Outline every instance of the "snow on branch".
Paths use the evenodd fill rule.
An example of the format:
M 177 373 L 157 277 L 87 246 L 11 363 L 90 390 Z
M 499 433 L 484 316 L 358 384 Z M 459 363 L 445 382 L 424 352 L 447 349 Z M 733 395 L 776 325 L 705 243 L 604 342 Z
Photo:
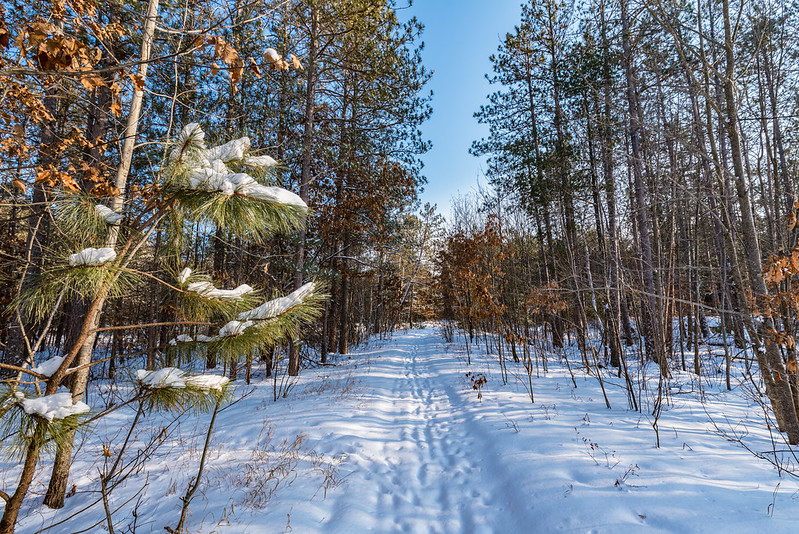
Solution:
M 184 378 L 185 372 L 179 369 L 171 367 L 164 368 L 151 371 L 140 369 L 136 371 L 136 377 L 138 381 L 149 388 L 156 389 L 171 387 L 178 388 L 184 388 L 186 384 Z
M 250 148 L 251 143 L 249 137 L 243 137 L 228 142 L 220 146 L 209 148 L 206 153 L 206 157 L 209 161 L 220 160 L 225 163 L 242 160 L 246 151 Z
M 177 277 L 177 279 L 178 283 L 182 285 L 183 284 L 187 281 L 190 276 L 193 270 L 187 267 L 181 271 Z
M 246 173 L 234 173 L 227 167 L 226 163 L 237 162 L 248 167 L 264 169 L 276 166 L 277 162 L 268 155 L 255 156 L 247 155 L 251 143 L 249 137 L 242 137 L 228 142 L 222 145 L 206 149 L 204 143 L 205 134 L 197 123 L 191 123 L 184 128 L 178 137 L 177 144 L 171 155 L 173 162 L 184 162 L 188 171 L 190 189 L 200 191 L 219 192 L 227 196 L 239 195 L 267 202 L 307 208 L 306 204 L 298 195 L 279 187 L 262 185 Z M 187 158 L 186 153 L 190 153 L 193 157 Z
M 62 392 L 37 398 L 23 399 L 22 404 L 23 409 L 27 414 L 40 416 L 51 422 L 54 420 L 63 419 L 70 416 L 82 414 L 87 412 L 91 409 L 88 405 L 80 401 L 73 404 L 71 392 Z
M 265 58 L 274 64 L 282 59 L 278 52 L 273 48 L 267 48 L 264 53 Z
M 260 156 L 250 156 L 245 158 L 242 162 L 246 166 L 263 169 L 273 167 L 278 165 L 277 161 L 267 155 Z
M 231 290 L 217 289 L 211 282 L 205 281 L 190 283 L 187 287 L 188 291 L 196 293 L 204 298 L 213 298 L 223 300 L 239 300 L 245 295 L 255 291 L 252 287 L 246 284 L 243 284 Z
M 69 257 L 69 265 L 74 266 L 90 266 L 101 265 L 115 259 L 117 255 L 115 251 L 111 248 L 93 248 L 89 247 L 75 254 L 71 254 Z
M 179 388 L 177 389 L 189 388 L 207 392 L 212 390 L 221 391 L 230 381 L 227 377 L 215 375 L 206 375 L 186 376 L 185 372 L 177 368 L 171 367 L 164 368 L 151 371 L 143 370 L 137 370 L 136 375 L 137 379 L 144 385 L 153 389 L 170 388 Z
M 286 296 L 268 301 L 260 306 L 251 310 L 239 314 L 238 321 L 263 320 L 273 318 L 299 305 L 309 296 L 313 293 L 315 286 L 315 282 L 309 282 L 293 292 Z
M 282 188 L 274 186 L 267 186 L 260 184 L 253 178 L 245 173 L 221 173 L 210 167 L 204 167 L 194 171 L 189 178 L 189 182 L 192 189 L 212 192 L 217 191 L 229 196 L 236 194 L 265 201 L 307 208 L 306 203 L 296 194 Z
M 192 337 L 188 335 L 184 334 L 182 334 L 173 339 L 169 341 L 169 345 L 174 346 L 175 346 L 179 343 L 190 343 L 194 341 Z
M 192 388 L 206 392 L 213 390 L 220 391 L 231 381 L 226 377 L 217 375 L 197 375 L 195 376 L 187 377 L 185 381 L 187 385 Z
M 110 208 L 102 204 L 98 204 L 94 206 L 95 213 L 101 218 L 105 220 L 107 223 L 112 225 L 117 223 L 122 220 L 124 216 L 116 212 Z
M 34 372 L 47 377 L 51 377 L 61 365 L 64 361 L 64 357 L 58 356 L 49 359 L 43 362 L 30 370 Z
M 234 337 L 240 335 L 248 328 L 254 324 L 254 322 L 247 320 L 245 321 L 231 320 L 220 329 L 218 336 L 219 338 L 230 337 Z
M 198 123 L 193 122 L 185 126 L 180 133 L 176 142 L 176 146 L 170 155 L 170 159 L 174 162 L 179 162 L 183 160 L 185 155 L 192 149 L 204 152 L 205 148 L 204 140 L 205 134 Z
M 307 208 L 307 204 L 296 194 L 280 187 L 272 186 L 265 186 L 257 183 L 248 187 L 244 194 L 249 197 L 264 201 L 300 207 L 301 208 Z

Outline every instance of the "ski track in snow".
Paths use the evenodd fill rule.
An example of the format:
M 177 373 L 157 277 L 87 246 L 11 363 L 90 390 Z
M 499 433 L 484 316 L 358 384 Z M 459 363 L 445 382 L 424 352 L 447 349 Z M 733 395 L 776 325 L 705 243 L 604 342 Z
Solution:
M 526 506 L 518 493 L 504 487 L 511 479 L 489 437 L 482 434 L 470 411 L 460 409 L 460 397 L 440 374 L 435 361 L 440 347 L 429 343 L 429 336 L 407 334 L 396 341 L 394 348 L 372 363 L 370 374 L 375 395 L 368 402 L 369 426 L 360 426 L 349 436 L 354 444 L 348 462 L 352 468 L 364 473 L 369 486 L 360 488 L 356 494 L 339 497 L 333 506 L 333 515 L 324 523 L 323 532 L 351 532 L 352 525 L 361 523 L 358 516 L 364 514 L 377 519 L 376 532 L 493 532 L 496 525 L 502 524 L 511 532 L 524 532 L 534 523 L 530 506 Z

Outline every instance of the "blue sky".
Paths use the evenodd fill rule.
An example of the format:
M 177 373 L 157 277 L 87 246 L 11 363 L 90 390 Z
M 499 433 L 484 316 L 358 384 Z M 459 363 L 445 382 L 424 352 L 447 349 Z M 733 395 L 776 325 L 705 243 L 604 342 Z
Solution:
M 428 179 L 421 201 L 437 204 L 440 212 L 446 216 L 449 211 L 451 196 L 476 190 L 478 179 L 482 179 L 484 162 L 468 153 L 471 142 L 487 135 L 487 127 L 478 124 L 472 115 L 485 101 L 491 89 L 484 76 L 491 68 L 488 57 L 496 51 L 502 36 L 511 31 L 519 19 L 520 0 L 416 0 L 410 9 L 400 11 L 400 17 L 415 15 L 425 26 L 423 60 L 427 68 L 435 71 L 429 87 L 434 93 L 432 118 L 422 126 L 423 133 L 433 144 L 433 149 L 422 158 L 425 164 L 423 173 Z

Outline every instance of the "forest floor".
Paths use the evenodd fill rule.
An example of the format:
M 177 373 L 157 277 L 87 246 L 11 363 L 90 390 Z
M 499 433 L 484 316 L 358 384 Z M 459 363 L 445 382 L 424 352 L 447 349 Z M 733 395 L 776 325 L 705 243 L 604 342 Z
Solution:
M 462 344 L 445 344 L 438 327 L 396 333 L 391 341 L 375 341 L 332 366 L 306 370 L 285 397 L 273 402 L 275 383 L 261 377 L 250 387 L 240 386 L 237 395 L 246 397 L 220 413 L 210 450 L 207 473 L 190 508 L 188 531 L 259 534 L 280 532 L 311 533 L 409 532 L 468 533 L 795 532 L 799 523 L 799 479 L 778 471 L 767 459 L 778 458 L 781 465 L 796 472 L 796 461 L 783 443 L 774 443 L 763 423 L 763 412 L 741 378 L 728 393 L 720 378 L 700 379 L 689 373 L 678 373 L 664 386 L 667 393 L 658 423 L 660 448 L 657 444 L 651 412 L 659 381 L 650 377 L 638 393 L 643 411 L 630 410 L 623 382 L 603 369 L 604 384 L 611 407 L 607 409 L 599 381 L 579 370 L 580 355 L 548 356 L 548 371 L 532 377 L 535 403 L 531 403 L 524 366 L 510 363 L 507 384 L 503 384 L 496 357 L 473 352 L 469 366 Z M 134 451 L 153 440 L 160 445 L 110 496 L 116 532 L 161 532 L 177 523 L 181 497 L 195 474 L 209 417 L 186 414 L 174 423 L 168 416 L 149 416 L 135 437 Z M 115 447 L 133 414 L 120 411 L 85 435 L 72 471 L 75 492 L 63 510 L 53 511 L 40 506 L 43 487 L 34 487 L 17 532 L 32 533 L 57 523 L 48 532 L 100 532 L 105 527 L 101 505 L 95 505 L 63 523 L 58 523 L 96 501 L 97 471 L 103 464 L 102 443 Z M 0 483 L 7 489 L 16 475 L 12 464 L 4 464 Z M 471 379 L 486 377 L 480 400 Z M 636 381 L 656 368 L 636 369 Z M 90 402 L 100 403 L 106 393 L 99 389 Z M 716 360 L 709 358 L 705 369 L 716 372 Z M 43 462 L 41 480 L 46 480 L 49 462 Z

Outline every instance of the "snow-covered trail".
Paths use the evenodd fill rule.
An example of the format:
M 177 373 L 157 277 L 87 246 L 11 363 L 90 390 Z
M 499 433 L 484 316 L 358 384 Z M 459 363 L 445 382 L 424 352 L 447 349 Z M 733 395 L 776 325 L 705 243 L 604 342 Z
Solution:
M 771 445 L 757 410 L 740 391 L 726 392 L 682 393 L 693 386 L 692 378 L 683 376 L 661 417 L 661 446 L 657 448 L 648 413 L 628 410 L 624 389 L 616 379 L 606 375 L 606 386 L 613 409 L 607 410 L 597 379 L 577 372 L 575 388 L 568 370 L 554 358 L 547 373 L 533 379 L 537 402 L 532 405 L 523 384 L 527 375 L 514 376 L 513 365 L 508 385 L 502 385 L 495 358 L 475 353 L 470 367 L 455 346 L 447 346 L 435 328 L 400 332 L 382 346 L 365 348 L 352 356 L 363 387 L 356 410 L 342 411 L 305 431 L 314 437 L 316 450 L 326 455 L 347 454 L 341 469 L 350 472 L 346 483 L 313 505 L 294 503 L 291 525 L 300 520 L 299 510 L 307 512 L 298 531 L 322 533 L 394 532 L 471 534 L 582 533 L 794 532 L 799 518 L 799 487 L 795 480 L 780 479 L 772 466 L 719 435 L 710 420 L 711 416 L 722 428 L 743 430 L 755 450 L 767 450 Z M 480 402 L 465 373 L 484 373 L 488 380 Z
M 722 379 L 676 372 L 660 421 L 660 448 L 656 444 L 649 407 L 639 412 L 628 408 L 623 383 L 605 370 L 605 385 L 613 409 L 607 409 L 596 378 L 576 370 L 580 355 L 573 355 L 574 379 L 558 356 L 548 354 L 549 370 L 532 377 L 536 403 L 530 402 L 525 371 L 511 362 L 506 385 L 498 374 L 496 357 L 475 351 L 469 366 L 459 346 L 446 344 L 435 327 L 396 333 L 390 341 L 373 341 L 331 366 L 305 370 L 286 397 L 273 401 L 273 381 L 260 376 L 251 387 L 240 386 L 241 400 L 220 413 L 200 494 L 190 505 L 189 532 L 236 534 L 343 534 L 378 533 L 512 534 L 749 533 L 794 533 L 799 523 L 799 481 L 789 476 L 779 477 L 774 467 L 726 438 L 740 437 L 750 449 L 766 456 L 775 447 L 784 467 L 799 470 L 790 450 L 771 439 L 758 404 L 739 386 L 729 393 L 721 387 Z M 185 430 L 169 436 L 155 455 L 112 494 L 117 532 L 155 532 L 175 523 L 182 493 L 196 472 L 209 415 L 183 418 Z M 62 510 L 50 510 L 40 504 L 45 485 L 34 488 L 16 532 L 32 534 L 59 524 L 46 532 L 94 532 L 105 521 L 101 507 L 96 504 L 97 470 L 103 459 L 103 440 L 116 444 L 134 415 L 132 410 L 120 410 L 86 439 L 74 462 L 72 480 L 77 490 Z M 160 435 L 169 417 L 146 417 L 132 450 Z M 467 372 L 486 375 L 482 402 L 471 388 Z M 0 464 L 0 483 L 15 477 L 17 464 Z M 654 390 L 639 392 L 650 407 Z
M 351 533 L 354 525 L 373 524 L 376 532 L 527 532 L 534 523 L 532 508 L 513 487 L 512 466 L 505 464 L 503 456 L 490 436 L 484 435 L 472 412 L 464 408 L 460 393 L 454 391 L 452 361 L 441 356 L 441 342 L 427 330 L 398 335 L 381 357 L 370 361 L 370 391 L 362 399 L 369 415 L 359 414 L 355 423 L 342 425 L 342 432 L 335 441 L 351 441 L 346 467 L 362 474 L 369 483 L 360 485 L 356 491 L 344 491 L 330 496 L 332 515 L 324 521 L 323 532 Z

